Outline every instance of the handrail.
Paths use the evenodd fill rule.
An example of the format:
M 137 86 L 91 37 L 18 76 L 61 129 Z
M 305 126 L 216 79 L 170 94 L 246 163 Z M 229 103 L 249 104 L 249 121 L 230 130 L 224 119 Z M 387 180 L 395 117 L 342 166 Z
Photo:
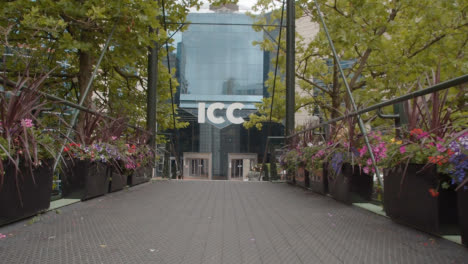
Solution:
M 464 83 L 468 83 L 468 74 L 437 84 L 432 86 L 424 89 L 420 90 L 389 100 L 370 106 L 340 117 L 336 118 L 330 120 L 311 127 L 295 133 L 287 137 L 288 139 L 293 137 L 323 126 L 343 120 L 347 118 L 352 117 L 381 108 L 405 101 L 416 97 L 425 95 L 456 86 Z

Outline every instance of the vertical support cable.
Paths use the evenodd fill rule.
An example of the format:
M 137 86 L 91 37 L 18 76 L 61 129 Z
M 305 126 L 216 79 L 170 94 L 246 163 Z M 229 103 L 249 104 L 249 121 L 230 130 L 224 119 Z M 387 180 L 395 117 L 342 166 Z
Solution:
M 286 56 L 286 123 L 285 121 L 286 136 L 291 134 L 295 127 L 295 86 L 295 0 L 287 0 L 287 33 L 286 40 L 287 44 L 286 51 L 287 55 Z
M 82 106 L 89 91 L 96 75 L 99 68 L 101 62 L 108 48 L 113 35 L 117 25 L 116 21 L 107 39 L 104 47 L 101 52 L 100 56 L 93 72 L 88 83 L 84 93 L 82 94 L 78 105 Z M 72 130 L 75 125 L 78 116 L 80 112 L 80 110 L 79 109 L 75 109 L 72 118 L 70 125 L 70 126 L 67 132 L 63 143 L 61 147 L 55 160 L 55 162 L 53 168 L 53 172 L 55 172 L 57 166 L 61 156 L 63 152 L 64 147 L 67 143 L 70 136 Z
M 314 0 L 317 10 L 319 16 L 323 26 L 332 51 L 342 78 L 344 83 L 354 111 L 358 111 L 358 109 L 355 102 L 350 88 L 345 75 L 341 66 L 341 63 L 336 51 L 332 40 L 329 33 L 318 3 L 317 0 Z M 360 129 L 364 137 L 365 142 L 369 152 L 377 177 L 380 186 L 382 186 L 379 169 L 377 168 L 375 157 L 370 144 L 364 124 L 359 113 L 357 116 Z
M 155 138 L 156 136 L 156 122 L 157 94 L 158 72 L 158 63 L 159 45 L 154 40 L 153 43 L 154 47 L 149 47 L 148 66 L 148 73 L 147 96 L 147 129 L 151 137 L 148 143 L 149 143 L 151 149 L 155 150 L 156 142 Z M 150 34 L 155 32 L 153 28 L 150 27 L 149 32 Z
M 172 79 L 170 63 L 168 42 L 166 39 L 166 56 L 168 68 L 169 75 L 170 75 L 169 81 L 169 85 L 171 98 L 172 114 L 172 118 L 175 136 L 174 146 L 174 150 L 177 173 L 181 172 L 180 171 L 179 164 L 179 159 L 177 151 L 178 143 L 178 137 L 175 118 L 175 115 L 174 98 L 172 86 Z M 163 0 L 162 1 L 163 21 L 166 34 L 167 34 L 167 26 L 165 12 L 165 1 Z
M 275 92 L 276 84 L 277 70 L 278 68 L 279 54 L 281 46 L 282 29 L 283 23 L 285 0 L 283 0 L 281 12 L 281 14 L 279 32 L 279 36 L 277 44 L 277 51 L 276 55 L 275 68 L 273 84 L 273 89 L 271 98 L 270 113 L 267 135 L 267 140 L 265 145 L 265 149 L 263 158 L 262 165 L 266 163 L 266 159 L 268 150 L 268 142 L 269 144 L 268 138 L 271 134 L 271 130 L 272 114 L 273 109 Z M 261 173 L 263 170 L 263 165 L 261 168 Z M 267 32 L 266 29 L 265 32 Z

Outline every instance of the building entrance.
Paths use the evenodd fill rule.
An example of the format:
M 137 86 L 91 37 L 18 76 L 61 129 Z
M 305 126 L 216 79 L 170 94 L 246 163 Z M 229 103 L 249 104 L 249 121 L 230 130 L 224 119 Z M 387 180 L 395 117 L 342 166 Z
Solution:
M 191 179 L 212 179 L 211 171 L 212 171 L 211 165 L 212 163 L 212 153 L 183 153 L 184 161 L 183 165 L 184 167 L 183 171 L 184 178 Z
M 207 178 L 209 174 L 208 170 L 208 166 L 209 162 L 208 159 L 188 159 L 190 168 L 189 171 L 189 176 L 192 177 L 200 177 Z
M 243 159 L 232 159 L 231 162 L 232 162 L 231 171 L 231 179 L 235 180 L 238 179 L 243 179 Z
M 228 180 L 247 180 L 248 173 L 256 166 L 257 162 L 257 153 L 228 153 Z

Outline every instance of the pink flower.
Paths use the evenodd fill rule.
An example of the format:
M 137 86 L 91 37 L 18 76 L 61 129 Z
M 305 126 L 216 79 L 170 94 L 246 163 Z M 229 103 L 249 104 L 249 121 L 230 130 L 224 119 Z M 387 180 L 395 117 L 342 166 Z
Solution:
M 421 134 L 417 136 L 417 139 L 425 138 L 430 134 L 427 132 L 422 132 Z
M 369 171 L 369 167 L 365 166 L 363 169 L 363 171 L 365 174 L 369 174 L 370 170 Z
M 436 145 L 438 151 L 441 152 L 445 152 L 447 149 L 440 144 L 438 142 Z
M 400 153 L 403 154 L 406 152 L 406 147 L 405 146 L 401 146 L 400 149 Z
M 363 146 L 360 150 L 359 148 L 359 153 L 361 157 L 365 155 L 367 151 L 367 146 Z
M 21 126 L 26 128 L 30 128 L 33 127 L 33 123 L 31 119 L 29 119 L 25 118 L 27 119 L 22 119 L 21 122 Z
M 111 136 L 111 138 L 113 141 L 117 139 L 117 137 L 115 136 Z

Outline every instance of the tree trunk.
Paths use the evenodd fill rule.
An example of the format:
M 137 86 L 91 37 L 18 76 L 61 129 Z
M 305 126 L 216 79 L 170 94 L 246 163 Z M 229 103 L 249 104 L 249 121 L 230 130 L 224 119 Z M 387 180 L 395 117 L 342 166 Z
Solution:
M 80 101 L 83 101 L 83 96 L 85 92 L 92 75 L 93 69 L 93 64 L 95 60 L 93 56 L 89 52 L 80 50 L 79 57 L 79 77 L 78 75 L 79 95 Z M 85 130 L 86 123 L 85 122 L 85 112 L 80 112 L 80 113 L 76 127 L 81 143 L 84 143 L 85 138 L 82 136 Z M 92 104 L 92 98 L 93 90 L 91 85 L 91 87 L 83 102 L 83 106 L 90 108 Z

